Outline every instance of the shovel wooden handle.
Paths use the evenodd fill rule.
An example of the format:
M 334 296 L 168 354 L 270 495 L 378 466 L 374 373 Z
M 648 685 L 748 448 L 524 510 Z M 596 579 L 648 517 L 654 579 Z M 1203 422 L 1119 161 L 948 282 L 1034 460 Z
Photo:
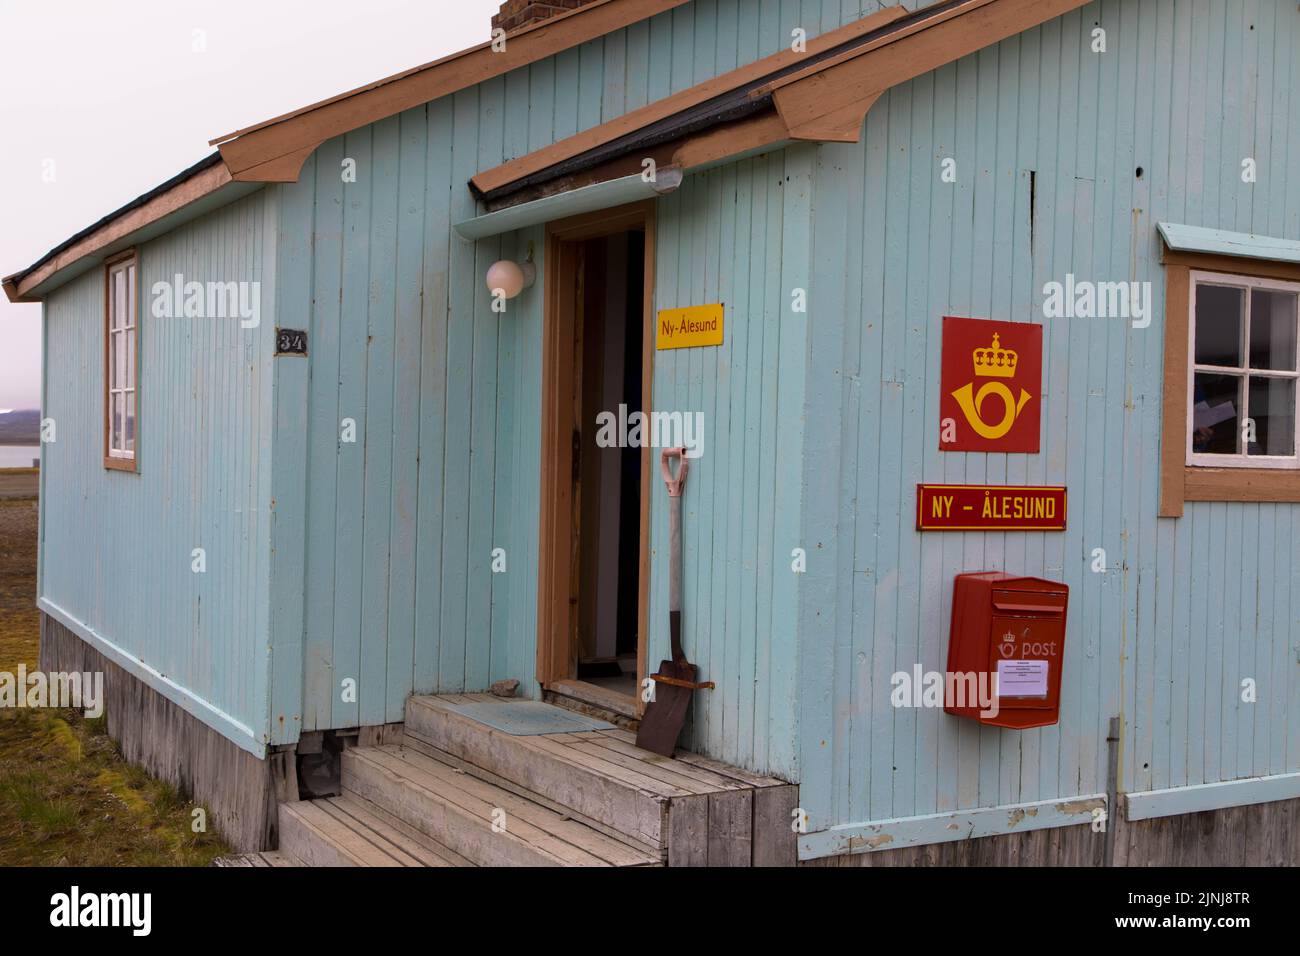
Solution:
M 670 497 L 679 498 L 682 493 L 689 468 L 685 446 L 675 448 L 665 448 L 661 454 L 661 471 Z M 671 465 L 673 459 L 678 460 L 678 471 L 674 477 Z
M 661 454 L 661 468 L 669 495 L 669 525 L 670 539 L 669 600 L 670 634 L 672 659 L 676 662 L 686 662 L 681 642 L 682 574 L 682 548 L 681 531 L 682 494 L 688 470 L 688 463 L 685 457 L 686 448 L 666 448 Z M 674 476 L 670 463 L 675 457 L 678 463 L 678 470 Z

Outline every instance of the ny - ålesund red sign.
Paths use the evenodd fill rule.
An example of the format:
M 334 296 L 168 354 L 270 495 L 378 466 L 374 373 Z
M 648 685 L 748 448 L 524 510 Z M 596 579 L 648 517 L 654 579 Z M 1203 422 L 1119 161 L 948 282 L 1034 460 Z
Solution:
M 917 485 L 917 529 L 921 531 L 1064 531 L 1066 524 L 1066 488 L 1055 486 L 921 485 Z

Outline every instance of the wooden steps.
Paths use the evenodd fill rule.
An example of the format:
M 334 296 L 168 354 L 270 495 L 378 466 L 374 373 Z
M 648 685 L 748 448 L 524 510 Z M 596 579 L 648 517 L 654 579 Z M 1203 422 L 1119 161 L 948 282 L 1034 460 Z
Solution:
M 795 843 L 790 824 L 798 793 L 795 786 L 680 751 L 672 760 L 636 748 L 634 735 L 620 728 L 513 736 L 447 706 L 475 702 L 510 705 L 487 694 L 410 698 L 402 743 L 347 748 L 341 755 L 342 796 L 280 805 L 280 861 L 231 862 L 220 865 L 395 866 L 519 866 L 794 865 Z M 522 710 L 508 719 L 513 730 L 528 712 Z
M 409 825 L 418 828 L 463 857 L 483 866 L 635 866 L 656 864 L 659 860 L 648 852 L 634 848 L 550 808 L 471 775 L 410 748 L 391 746 L 346 751 L 343 756 L 343 785 L 346 792 L 354 793 Z
M 718 866 L 795 865 L 795 843 L 790 817 L 797 803 L 797 786 L 681 751 L 670 759 L 636 748 L 634 733 L 617 729 L 512 737 L 447 708 L 447 704 L 493 700 L 489 694 L 409 698 L 406 711 L 405 746 L 457 767 L 474 776 L 569 812 L 589 826 L 647 847 L 670 865 L 711 865 Z

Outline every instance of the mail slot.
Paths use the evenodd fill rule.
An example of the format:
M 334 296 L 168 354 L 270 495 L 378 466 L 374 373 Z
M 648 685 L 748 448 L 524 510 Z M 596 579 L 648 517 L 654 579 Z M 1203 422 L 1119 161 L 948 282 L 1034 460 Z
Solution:
M 945 694 L 945 712 L 995 726 L 1022 730 L 1058 723 L 1068 590 L 1067 584 L 1031 577 L 1017 577 L 999 571 L 960 574 L 955 579 L 948 661 L 948 686 L 960 692 Z M 996 687 L 996 707 L 985 707 L 969 688 L 984 688 L 984 704 L 988 704 Z

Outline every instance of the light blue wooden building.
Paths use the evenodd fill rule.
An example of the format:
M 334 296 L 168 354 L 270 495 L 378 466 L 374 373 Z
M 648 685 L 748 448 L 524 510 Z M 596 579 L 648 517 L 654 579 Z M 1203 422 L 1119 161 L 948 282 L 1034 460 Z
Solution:
M 1300 289 L 1300 13 L 1290 0 L 948 0 L 919 8 L 859 0 L 596 0 L 559 19 L 515 25 L 491 43 L 218 140 L 214 156 L 78 235 L 4 284 L 10 299 L 44 302 L 44 410 L 58 434 L 43 450 L 39 587 L 48 667 L 92 651 L 121 671 L 116 729 L 142 761 L 172 766 L 244 844 L 264 844 L 293 754 L 404 722 L 409 696 L 469 694 L 517 678 L 521 693 L 635 720 L 643 681 L 667 655 L 667 507 L 655 449 L 600 447 L 594 415 L 619 408 L 698 414 L 704 432 L 684 492 L 684 633 L 687 655 L 714 688 L 696 693 L 682 747 L 718 763 L 797 784 L 797 858 L 871 864 L 934 861 L 1300 862 L 1298 835 L 1279 822 L 1300 807 L 1300 468 L 1296 445 L 1297 293 Z M 890 700 L 897 674 L 946 668 L 955 575 L 979 570 L 1036 576 L 1069 585 L 1058 723 L 1017 732 Z M 939 405 L 944 315 L 1043 326 L 1038 453 L 942 451 Z M 1066 487 L 1065 531 L 918 531 L 919 484 Z M 1131 283 L 1148 316 L 1056 317 L 1044 313 L 1051 282 Z M 722 344 L 657 349 L 659 311 L 722 303 Z M 488 268 L 501 260 L 536 268 L 536 281 L 508 300 L 487 287 Z M 1213 837 L 1182 841 L 1179 820 L 1209 810 Z

